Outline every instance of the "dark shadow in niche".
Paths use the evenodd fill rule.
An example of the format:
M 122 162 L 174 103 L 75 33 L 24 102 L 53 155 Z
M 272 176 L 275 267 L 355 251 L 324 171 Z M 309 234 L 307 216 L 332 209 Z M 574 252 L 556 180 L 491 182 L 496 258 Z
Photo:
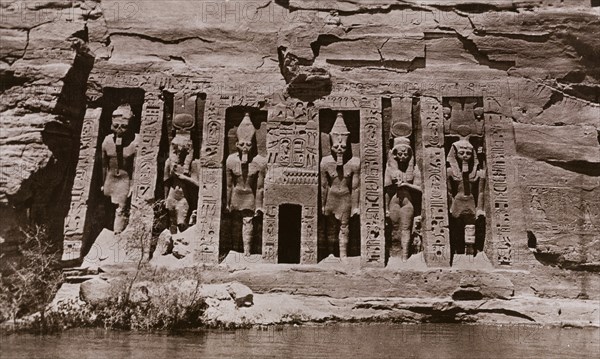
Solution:
M 48 228 L 49 237 L 58 248 L 63 238 L 64 220 L 68 213 L 70 206 L 71 193 L 74 181 L 79 153 L 79 141 L 86 108 L 86 99 L 87 81 L 94 64 L 94 56 L 86 48 L 84 44 L 88 41 L 87 30 L 74 33 L 71 38 L 77 45 L 75 58 L 70 68 L 63 79 L 63 85 L 52 113 L 57 116 L 57 121 L 48 122 L 41 133 L 42 141 L 52 153 L 52 158 L 47 165 L 31 174 L 29 178 L 22 182 L 18 192 L 10 198 L 11 204 L 15 209 L 17 216 L 24 211 L 26 215 L 15 218 L 19 226 L 25 226 L 33 224 L 45 224 Z M 6 89 L 26 83 L 30 79 L 14 75 L 14 71 L 6 71 L 0 77 L 0 89 Z M 17 236 L 21 235 L 20 231 Z
M 334 125 L 338 111 L 342 113 L 346 127 L 350 133 L 348 141 L 349 147 L 345 157 L 345 162 L 354 156 L 360 158 L 360 111 L 356 110 L 349 110 L 339 111 L 328 109 L 321 109 L 319 113 L 320 141 L 320 159 L 331 154 L 330 150 L 331 144 L 329 135 Z M 328 230 L 335 231 L 329 228 L 331 224 L 319 209 L 318 228 L 318 259 L 319 261 L 331 254 L 335 256 L 339 256 L 339 246 L 338 242 L 339 228 L 335 228 L 336 238 L 336 243 L 333 247 L 333 253 L 329 247 L 327 237 Z M 349 239 L 347 253 L 348 256 L 360 256 L 361 241 L 360 220 L 359 216 L 350 217 L 349 226 Z M 322 193 L 319 191 L 318 203 L 320 209 L 322 201 Z M 324 175 L 320 172 L 320 176 Z
M 113 111 L 119 106 L 123 104 L 129 104 L 133 112 L 133 117 L 130 123 L 124 143 L 132 141 L 134 137 L 140 130 L 142 109 L 144 101 L 144 90 L 137 88 L 103 88 L 103 97 L 99 100 L 102 107 L 102 111 L 100 119 L 96 148 L 96 152 L 88 202 L 88 210 L 86 216 L 86 227 L 84 230 L 86 241 L 84 241 L 82 248 L 82 254 L 86 255 L 91 246 L 103 228 L 113 230 L 115 211 L 115 206 L 111 201 L 110 197 L 105 196 L 101 190 L 103 184 L 102 161 L 102 143 L 106 137 L 112 133 L 111 129 L 112 115 Z
M 279 208 L 278 263 L 300 263 L 301 231 L 302 206 L 293 204 L 281 204 Z
M 232 250 L 243 253 L 242 226 L 242 217 L 250 214 L 237 211 L 226 213 L 227 203 L 227 174 L 226 161 L 230 154 L 238 152 L 236 145 L 237 139 L 237 129 L 243 118 L 245 113 L 249 113 L 253 125 L 256 132 L 254 142 L 250 154 L 252 157 L 260 155 L 266 158 L 266 138 L 267 112 L 255 107 L 239 106 L 236 106 L 227 108 L 225 118 L 225 133 L 223 165 L 222 210 L 220 229 L 219 257 L 221 261 Z M 260 254 L 262 250 L 262 216 L 255 215 L 252 220 L 253 228 L 252 235 L 251 254 Z

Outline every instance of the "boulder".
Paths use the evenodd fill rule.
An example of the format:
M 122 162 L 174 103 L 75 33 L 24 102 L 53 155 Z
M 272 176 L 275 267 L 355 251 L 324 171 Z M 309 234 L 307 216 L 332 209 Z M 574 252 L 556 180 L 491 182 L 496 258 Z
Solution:
M 238 282 L 235 282 L 227 284 L 227 290 L 229 294 L 235 302 L 237 307 L 247 307 L 253 305 L 253 294 L 252 290 L 248 287 Z
M 108 300 L 110 297 L 110 293 L 111 285 L 105 280 L 98 278 L 94 278 L 81 284 L 79 293 L 80 299 L 91 305 L 96 305 L 103 302 Z

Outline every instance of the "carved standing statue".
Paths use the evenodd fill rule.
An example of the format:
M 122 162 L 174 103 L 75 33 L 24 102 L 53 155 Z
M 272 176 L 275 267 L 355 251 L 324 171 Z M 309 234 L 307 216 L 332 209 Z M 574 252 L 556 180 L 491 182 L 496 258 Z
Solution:
M 465 253 L 475 255 L 475 225 L 476 219 L 482 216 L 485 217 L 484 203 L 485 183 L 485 170 L 480 168 L 475 149 L 471 143 L 466 139 L 461 139 L 453 143 L 447 157 L 448 168 L 447 169 L 447 176 L 450 207 L 450 214 L 454 221 L 458 234 L 464 233 Z M 477 199 L 473 194 L 477 191 Z
M 329 252 L 333 254 L 336 238 L 339 242 L 339 253 L 341 258 L 347 257 L 347 250 L 349 239 L 349 223 L 351 217 L 359 214 L 360 163 L 359 157 L 353 157 L 349 149 L 348 142 L 350 133 L 345 125 L 342 113 L 338 113 L 330 134 L 331 146 L 331 155 L 323 157 L 320 164 L 321 176 L 321 185 L 322 211 L 327 220 L 327 237 Z
M 388 156 L 388 160 L 385 175 L 384 186 L 386 189 L 386 217 L 389 218 L 392 225 L 392 241 L 396 243 L 400 243 L 401 249 L 401 258 L 405 260 L 410 256 L 410 244 L 412 233 L 413 223 L 416 200 L 414 191 L 421 192 L 421 175 L 417 165 L 414 164 L 415 160 L 409 139 L 402 137 L 396 137 L 394 140 L 394 145 Z
M 227 212 L 240 212 L 242 219 L 242 238 L 244 254 L 246 257 L 250 255 L 253 233 L 253 218 L 263 212 L 264 182 L 266 171 L 266 159 L 256 153 L 257 149 L 255 135 L 256 131 L 247 112 L 237 129 L 237 140 L 236 145 L 238 152 L 230 154 L 226 160 Z
M 193 145 L 188 131 L 194 126 L 194 118 L 188 114 L 177 114 L 173 119 L 173 127 L 178 131 L 171 142 L 169 157 L 165 163 L 164 174 L 164 186 L 166 201 L 166 207 L 169 213 L 170 230 L 172 234 L 176 234 L 178 229 L 182 232 L 187 228 L 187 220 L 189 209 L 189 203 L 186 197 L 195 191 L 188 187 L 195 187 L 197 193 L 198 182 L 197 177 L 196 163 L 193 159 Z
M 129 131 L 130 122 L 133 117 L 133 113 L 129 105 L 120 105 L 112 114 L 112 118 L 111 129 L 113 133 L 105 137 L 102 144 L 102 153 L 103 185 L 101 189 L 104 195 L 110 197 L 113 204 L 117 205 L 114 222 L 113 230 L 115 234 L 121 233 L 127 225 L 127 220 L 126 209 L 128 200 L 131 195 L 131 180 L 133 176 L 134 166 L 134 160 L 136 155 L 138 140 L 138 135 Z

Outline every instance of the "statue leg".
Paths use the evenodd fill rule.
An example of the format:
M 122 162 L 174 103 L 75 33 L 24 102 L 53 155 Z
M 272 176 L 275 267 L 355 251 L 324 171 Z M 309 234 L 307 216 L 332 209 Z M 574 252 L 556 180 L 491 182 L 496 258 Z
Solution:
M 250 256 L 251 246 L 252 242 L 253 228 L 253 217 L 249 216 L 243 216 L 242 219 L 242 237 L 244 256 Z
M 399 227 L 400 231 L 401 257 L 404 260 L 408 259 L 410 252 L 410 248 L 411 234 L 412 224 L 414 213 L 414 209 L 411 203 L 409 202 L 404 204 L 400 210 L 400 223 Z
M 169 189 L 169 193 L 168 196 L 166 200 L 166 207 L 168 212 L 169 218 L 169 229 L 172 235 L 173 234 L 177 234 L 177 205 L 176 201 L 173 197 L 173 191 Z
M 185 198 L 181 198 L 183 199 L 179 200 L 176 207 L 177 207 L 176 215 L 177 219 L 177 227 L 181 233 L 187 229 L 186 217 L 189 210 L 189 206 L 188 202 Z
M 346 218 L 346 216 L 343 216 L 340 223 L 339 238 L 339 252 L 340 258 L 346 258 L 347 256 L 347 251 L 349 240 L 349 218 Z
M 114 221 L 113 230 L 115 234 L 119 234 L 124 230 L 127 225 L 127 221 L 125 205 L 123 204 L 119 204 L 115 211 L 115 217 Z
M 330 215 L 328 216 L 327 217 L 327 231 L 326 235 L 327 239 L 328 253 L 334 255 L 335 253 L 335 244 L 337 236 L 337 230 L 338 222 L 334 215 Z
M 400 232 L 401 234 L 401 210 L 396 196 L 394 196 L 390 202 L 389 209 L 389 222 L 391 229 L 391 233 L 390 254 L 389 252 L 390 257 L 397 257 L 400 255 L 401 249 Z
M 464 231 L 465 255 L 475 255 L 475 244 L 476 240 L 475 231 L 475 216 L 467 216 L 464 220 L 465 225 L 464 227 Z

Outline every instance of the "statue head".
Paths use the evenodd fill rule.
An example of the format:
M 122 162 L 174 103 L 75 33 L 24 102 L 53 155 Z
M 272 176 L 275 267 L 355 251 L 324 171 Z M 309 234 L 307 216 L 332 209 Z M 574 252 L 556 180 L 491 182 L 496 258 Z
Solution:
M 337 117 L 335 121 L 332 129 L 330 133 L 331 145 L 331 152 L 336 158 L 338 165 L 343 165 L 344 154 L 346 153 L 348 145 L 348 140 L 350 133 L 345 125 L 342 113 L 338 111 Z
M 447 161 L 450 165 L 454 176 L 462 178 L 462 174 L 468 174 L 470 179 L 474 181 L 477 177 L 477 168 L 479 164 L 475 151 L 474 147 L 467 139 L 463 138 L 453 143 L 447 157 Z
M 395 137 L 394 140 L 394 145 L 391 151 L 394 158 L 398 163 L 404 164 L 409 162 L 412 158 L 412 149 L 410 145 L 410 139 L 403 137 Z
M 180 134 L 174 136 L 171 142 L 171 153 L 173 161 L 178 164 L 182 164 L 184 160 L 188 155 L 192 153 L 192 142 L 190 138 Z
M 460 140 L 452 144 L 454 148 L 456 153 L 456 158 L 462 162 L 463 166 L 470 161 L 473 157 L 474 148 L 471 143 L 467 140 Z
M 133 117 L 133 113 L 129 104 L 121 105 L 114 110 L 112 114 L 111 130 L 117 137 L 121 137 L 124 135 L 128 128 L 130 121 Z
M 249 157 L 252 147 L 256 131 L 250 119 L 249 113 L 245 113 L 244 117 L 241 122 L 237 129 L 237 139 L 236 146 L 239 152 L 241 161 L 244 165 L 249 162 Z

